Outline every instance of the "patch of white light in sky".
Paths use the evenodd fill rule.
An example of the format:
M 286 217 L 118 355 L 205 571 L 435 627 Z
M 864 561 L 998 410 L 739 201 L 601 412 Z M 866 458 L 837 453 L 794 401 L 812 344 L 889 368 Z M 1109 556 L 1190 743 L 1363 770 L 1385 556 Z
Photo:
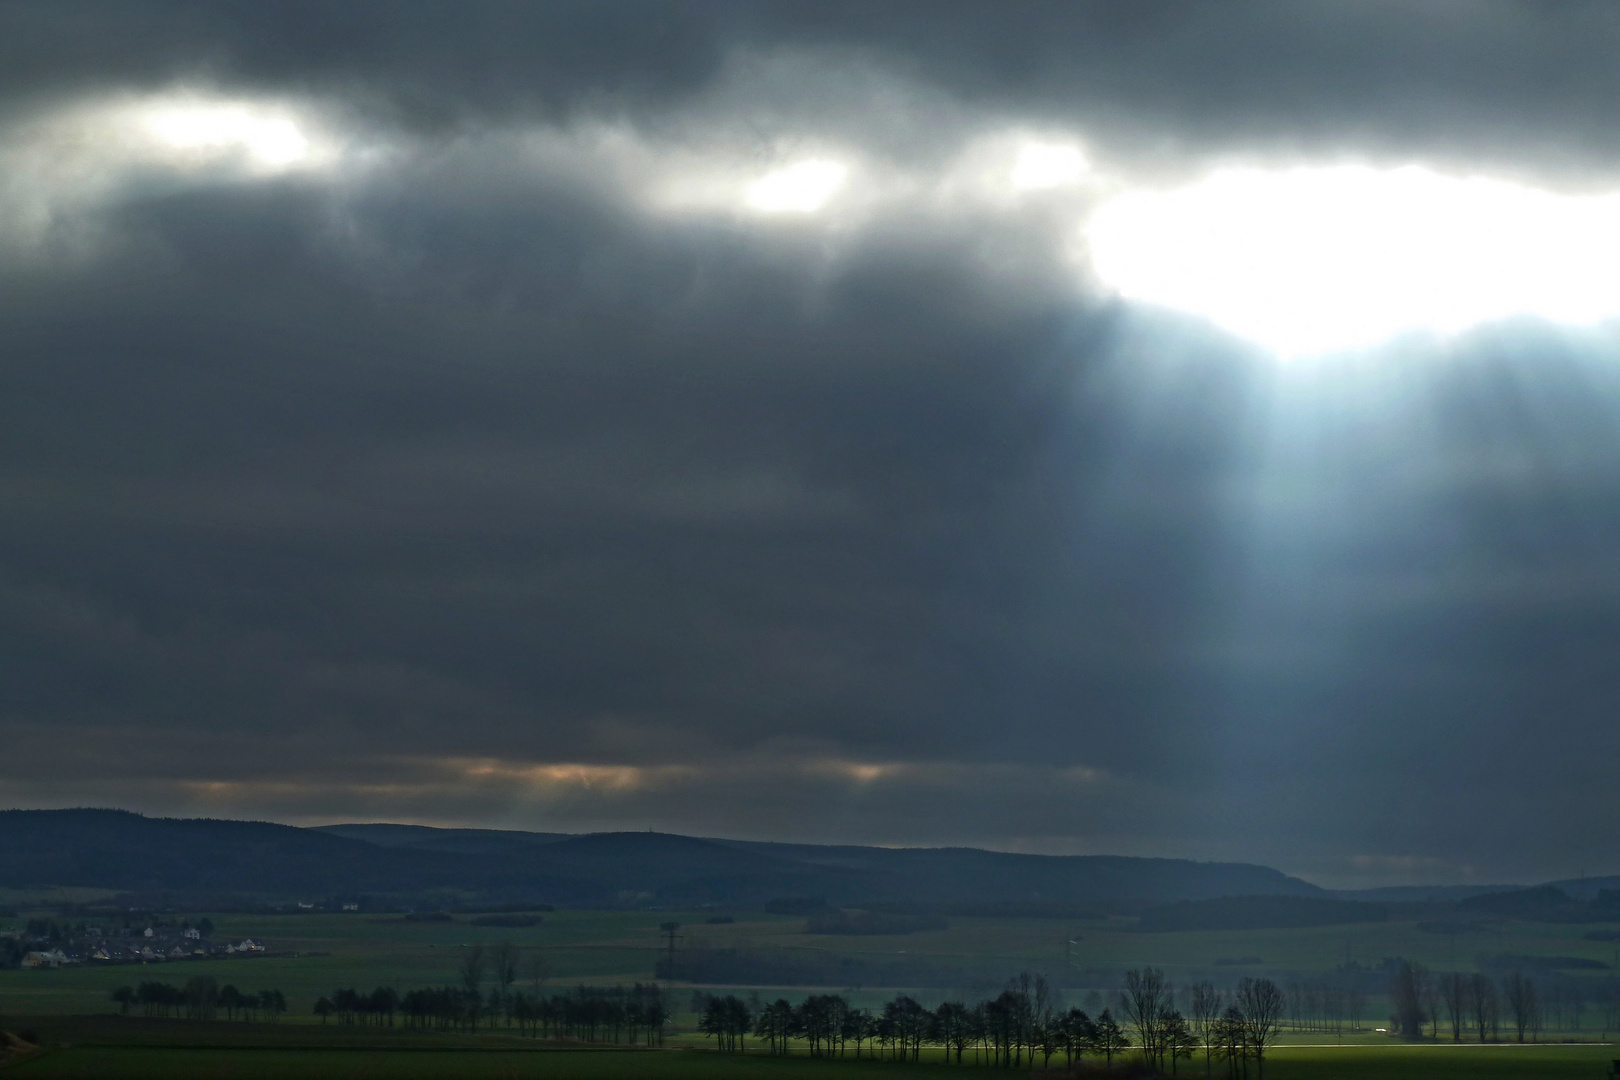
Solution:
M 832 160 L 816 158 L 804 160 L 772 170 L 749 184 L 745 193 L 745 203 L 751 209 L 766 213 L 809 213 L 819 210 L 835 197 L 844 186 L 849 176 L 848 166 Z
M 124 93 L 72 102 L 32 115 L 21 115 L 0 123 L 0 258 L 42 252 L 41 244 L 50 236 L 53 252 L 88 254 L 106 240 L 95 210 L 119 200 L 127 192 L 150 193 L 202 184 L 249 182 L 292 174 L 331 174 L 375 162 L 390 149 L 386 142 L 361 142 L 331 124 L 330 111 L 311 101 L 221 94 L 203 89 L 182 88 L 151 94 Z
M 293 116 L 274 107 L 228 102 L 188 102 L 156 105 L 136 113 L 142 128 L 164 146 L 198 158 L 243 153 L 255 164 L 268 169 L 285 169 L 303 162 L 312 152 L 311 141 Z
M 1512 316 L 1533 316 L 1564 324 L 1591 325 L 1620 315 L 1620 195 L 1565 195 L 1489 178 L 1448 176 L 1417 166 L 1381 170 L 1360 165 L 1273 170 L 1225 168 L 1186 188 L 1121 194 L 1098 207 L 1084 230 L 1096 274 L 1122 296 L 1199 315 L 1286 358 L 1371 346 L 1412 331 L 1448 334 Z
M 1019 149 L 1012 166 L 1010 179 L 1014 188 L 1021 191 L 1048 189 L 1070 185 L 1085 177 L 1090 167 L 1084 152 L 1076 146 L 1058 143 L 1027 143 Z

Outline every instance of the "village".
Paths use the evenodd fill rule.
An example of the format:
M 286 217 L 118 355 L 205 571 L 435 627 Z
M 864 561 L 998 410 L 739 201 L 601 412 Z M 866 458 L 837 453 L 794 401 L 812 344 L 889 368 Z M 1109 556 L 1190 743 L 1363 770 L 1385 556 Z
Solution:
M 23 929 L 0 930 L 0 966 L 42 969 L 85 964 L 142 964 L 264 954 L 264 943 L 251 937 L 215 943 L 209 936 L 213 929 L 210 919 L 202 918 L 195 924 L 165 925 L 159 920 L 150 925 L 109 928 L 87 924 L 65 925 L 42 919 L 31 919 Z

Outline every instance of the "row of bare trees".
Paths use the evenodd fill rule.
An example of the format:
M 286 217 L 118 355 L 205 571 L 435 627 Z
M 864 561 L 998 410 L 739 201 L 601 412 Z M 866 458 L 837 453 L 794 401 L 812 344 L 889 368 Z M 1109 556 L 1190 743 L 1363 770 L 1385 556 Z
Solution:
M 1544 1024 L 1542 993 L 1535 979 L 1521 971 L 1511 971 L 1497 980 L 1482 972 L 1431 972 L 1422 965 L 1402 960 L 1397 966 L 1390 982 L 1391 1022 L 1396 1032 L 1409 1038 L 1438 1037 L 1443 1022 L 1455 1042 L 1472 1035 L 1478 1042 L 1498 1041 L 1505 1023 L 1518 1042 L 1537 1041 Z
M 1178 1058 L 1190 1057 L 1202 1048 L 1207 1070 L 1214 1060 L 1223 1060 L 1232 1076 L 1246 1071 L 1251 1059 L 1262 1076 L 1265 1051 L 1281 1033 L 1287 998 L 1274 981 L 1264 978 L 1244 978 L 1230 991 L 1222 991 L 1206 980 L 1189 985 L 1187 995 L 1190 1016 L 1185 1016 L 1176 1008 L 1175 991 L 1161 969 L 1148 967 L 1126 971 L 1120 998 L 1122 1013 L 1135 1032 L 1146 1063 L 1162 1072 L 1167 1061 L 1173 1074 Z
M 756 1010 L 734 995 L 707 997 L 701 1004 L 699 1030 L 715 1040 L 719 1050 L 744 1052 L 750 1034 L 773 1056 L 803 1052 L 813 1057 L 862 1057 L 904 1061 L 920 1061 L 924 1047 L 941 1047 L 947 1060 L 1014 1067 L 1029 1067 L 1039 1059 L 1045 1066 L 1060 1053 L 1070 1065 L 1090 1053 L 1109 1061 L 1132 1045 L 1125 1031 L 1106 1009 L 1094 1021 L 1081 1010 L 1060 1011 L 1045 978 L 1024 974 L 1015 979 L 996 997 L 971 1005 L 949 1000 L 930 1010 L 909 995 L 899 994 L 876 1011 L 854 1006 L 839 994 L 813 994 L 796 1006 L 781 998 Z
M 262 1016 L 274 1021 L 287 1011 L 286 999 L 280 990 L 245 992 L 230 984 L 221 987 L 212 976 L 195 976 L 182 987 L 155 981 L 143 981 L 137 987 L 123 986 L 112 991 L 110 997 L 125 1015 L 135 1006 L 147 1017 L 168 1017 L 177 1014 L 193 1020 L 214 1020 L 222 1010 L 229 1019 L 255 1020 Z
M 811 995 L 795 1006 L 783 998 L 754 1010 L 736 995 L 706 997 L 699 1002 L 700 1028 L 722 1051 L 743 1052 L 750 1034 L 772 1055 L 849 1056 L 919 1061 L 924 1046 L 942 1047 L 946 1060 L 1010 1067 L 1048 1066 L 1060 1054 L 1070 1068 L 1090 1054 L 1109 1063 L 1135 1045 L 1149 1068 L 1176 1073 L 1180 1062 L 1203 1052 L 1207 1072 L 1222 1061 L 1232 1076 L 1246 1075 L 1251 1061 L 1263 1076 L 1264 1053 L 1281 1032 L 1286 996 L 1272 980 L 1245 978 L 1228 992 L 1202 981 L 1189 987 L 1190 1018 L 1176 1008 L 1175 991 L 1160 969 L 1150 967 L 1128 971 L 1118 999 L 1118 1016 L 1106 1007 L 1094 1019 L 1081 1009 L 1061 1009 L 1057 995 L 1042 976 L 1023 974 L 1010 981 L 999 995 L 971 1005 L 949 1000 L 930 1010 L 908 995 L 898 995 L 876 1012 L 853 1006 L 840 995 Z
M 1294 1030 L 1342 1035 L 1346 1030 L 1357 1031 L 1361 1029 L 1368 1002 L 1366 982 L 1370 973 L 1359 967 L 1348 964 L 1318 976 L 1291 980 L 1286 987 L 1290 1024 Z
M 325 1022 L 334 1019 L 340 1024 L 394 1026 L 396 1015 L 407 1028 L 422 1030 L 456 1030 L 472 1032 L 501 1025 L 532 1037 L 636 1045 L 662 1045 L 671 1014 L 659 985 L 638 983 L 631 987 L 579 987 L 567 993 L 548 995 L 492 989 L 486 997 L 475 987 L 434 987 L 411 990 L 402 995 L 385 986 L 364 994 L 351 989 L 339 989 L 315 1002 L 314 1011 Z

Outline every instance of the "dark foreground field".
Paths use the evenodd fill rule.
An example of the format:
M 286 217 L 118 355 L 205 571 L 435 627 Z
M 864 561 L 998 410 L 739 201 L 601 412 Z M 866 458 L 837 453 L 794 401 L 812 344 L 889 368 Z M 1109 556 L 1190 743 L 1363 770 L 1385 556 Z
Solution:
M 24 1080 L 180 1080 L 305 1080 L 502 1080 L 533 1077 L 554 1080 L 703 1080 L 707 1078 L 778 1078 L 843 1077 L 859 1080 L 877 1075 L 893 1076 L 899 1067 L 868 1062 L 833 1065 L 804 1058 L 729 1057 L 701 1051 L 551 1050 L 522 1051 L 430 1050 L 186 1050 L 170 1048 L 85 1048 L 57 1050 L 13 1067 L 2 1074 Z M 942 1065 L 926 1065 L 907 1072 L 918 1077 L 938 1077 L 946 1071 Z
M 373 1036 L 311 1026 L 259 1027 L 248 1040 L 241 1025 L 158 1023 L 103 1017 L 41 1019 L 37 1037 L 49 1048 L 0 1069 L 7 1080 L 272 1080 L 521 1080 L 754 1080 L 861 1080 L 909 1077 L 919 1080 L 992 1074 L 987 1066 L 952 1066 L 936 1058 L 918 1063 L 770 1057 L 760 1051 L 730 1056 L 692 1047 L 651 1050 L 576 1048 L 491 1036 Z M 1264 1076 L 1270 1080 L 1505 1080 L 1601 1080 L 1619 1048 L 1606 1044 L 1558 1045 L 1388 1044 L 1335 1046 L 1282 1046 L 1268 1056 Z M 1092 1077 L 1143 1075 L 1128 1054 L 1123 1068 L 1086 1070 Z M 1181 1066 L 1182 1076 L 1206 1076 L 1202 1060 Z M 1035 1069 L 1033 1075 L 1065 1076 L 1057 1058 L 1050 1071 Z M 1217 1065 L 1212 1074 L 1221 1079 L 1226 1072 Z
M 317 1080 L 487 1080 L 703 1080 L 867 1080 L 874 1077 L 936 1078 L 990 1072 L 984 1067 L 773 1058 L 760 1055 L 726 1056 L 704 1051 L 549 1050 L 519 1051 L 439 1050 L 217 1049 L 75 1047 L 46 1052 L 3 1071 L 19 1080 Z M 1422 1080 L 1534 1078 L 1541 1080 L 1601 1080 L 1605 1073 L 1607 1047 L 1534 1047 L 1361 1047 L 1281 1051 L 1264 1073 L 1273 1080 Z M 1204 1076 L 1201 1066 L 1185 1070 L 1190 1077 Z M 1085 1075 L 1107 1076 L 1100 1068 Z M 1047 1075 L 1065 1075 L 1059 1067 Z

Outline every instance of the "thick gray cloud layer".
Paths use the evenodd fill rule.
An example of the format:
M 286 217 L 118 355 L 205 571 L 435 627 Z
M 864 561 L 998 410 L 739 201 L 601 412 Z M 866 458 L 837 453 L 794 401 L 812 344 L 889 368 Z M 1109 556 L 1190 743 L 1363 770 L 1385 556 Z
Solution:
M 1609 871 L 1620 608 L 1620 351 L 1608 336 L 1522 324 L 1290 369 L 1203 326 L 1110 301 L 1071 258 L 1069 206 L 966 195 L 940 180 L 1010 131 L 1068 134 L 1126 174 L 1191 176 L 1215 160 L 1429 162 L 1605 191 L 1620 177 L 1611 122 L 1620 18 L 1609 5 L 1162 5 L 108 4 L 0 5 L 0 493 L 0 796 L 21 806 L 93 803 L 303 821 L 364 817 L 562 828 L 647 826 L 745 836 L 1249 858 L 1333 882 L 1528 877 Z M 154 160 L 116 141 L 118 109 L 179 94 L 291 106 L 343 149 L 318 169 Z M 790 221 L 740 213 L 714 179 L 833 150 L 862 161 L 855 209 Z

